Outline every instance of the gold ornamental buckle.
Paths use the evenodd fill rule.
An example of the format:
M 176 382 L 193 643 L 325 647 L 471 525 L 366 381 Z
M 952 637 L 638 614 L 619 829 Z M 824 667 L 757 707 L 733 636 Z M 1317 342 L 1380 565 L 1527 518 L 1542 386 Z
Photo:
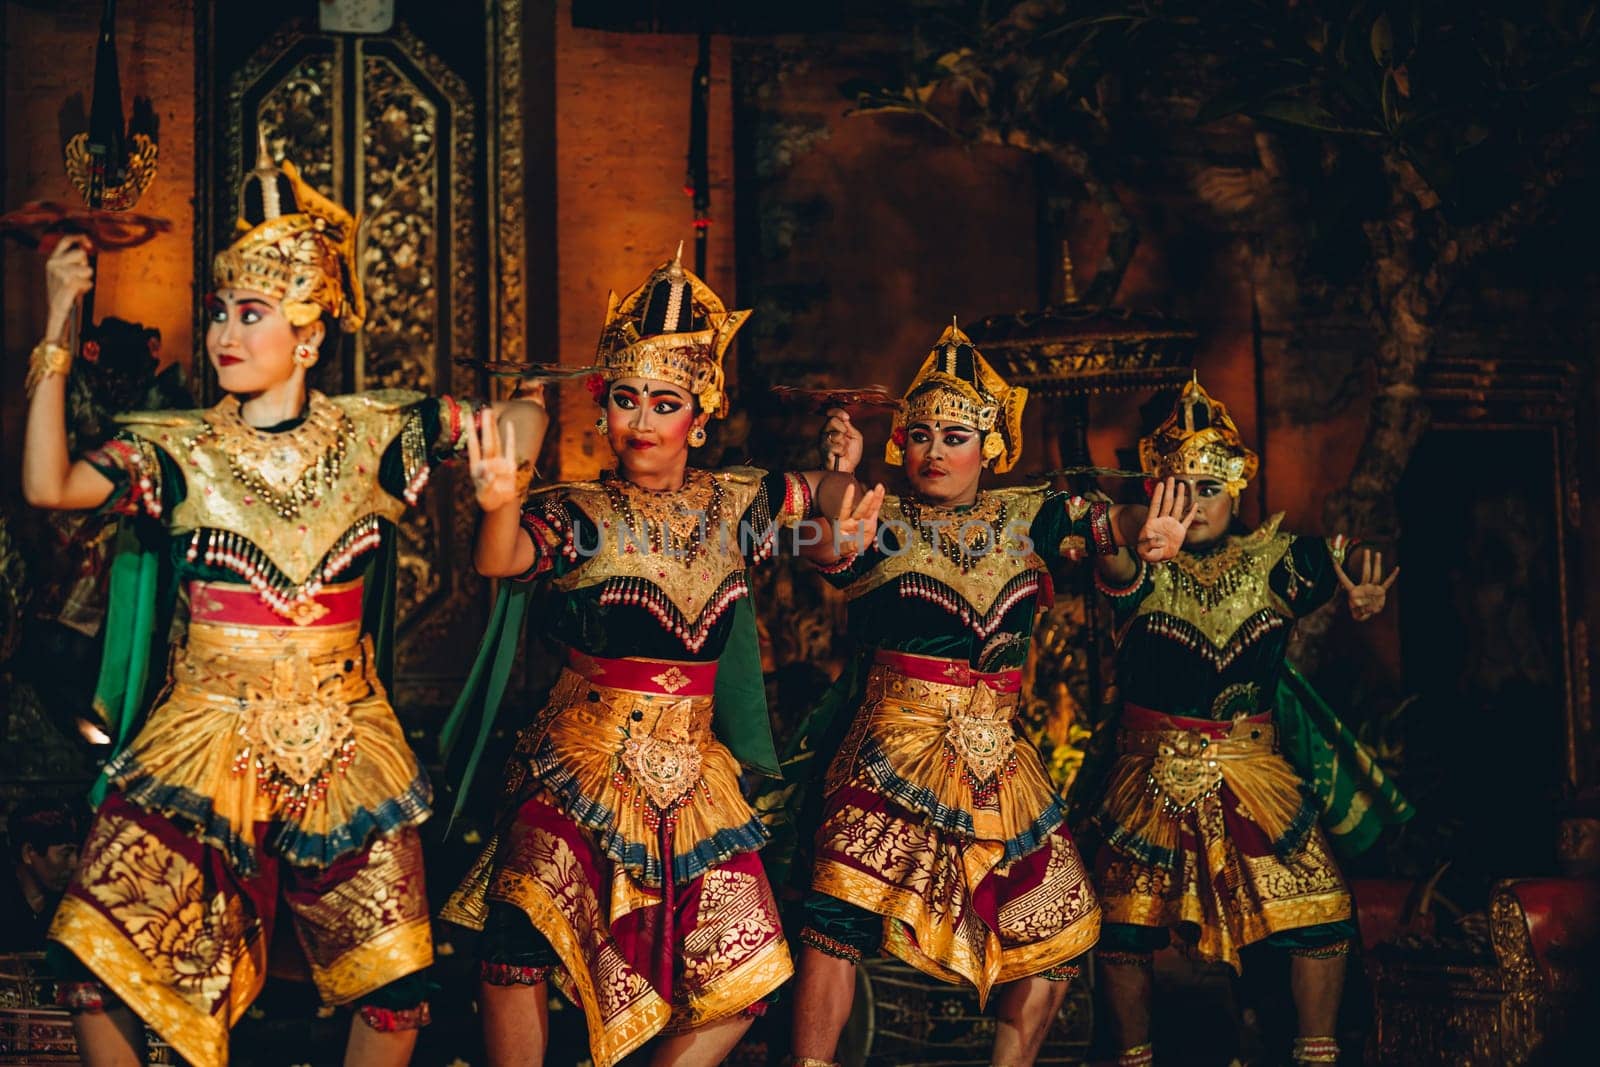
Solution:
M 1186 810 L 1221 785 L 1223 774 L 1219 760 L 1209 750 L 1211 741 L 1197 730 L 1163 732 L 1160 737 L 1151 771 L 1152 783 L 1171 806 L 1179 810 Z

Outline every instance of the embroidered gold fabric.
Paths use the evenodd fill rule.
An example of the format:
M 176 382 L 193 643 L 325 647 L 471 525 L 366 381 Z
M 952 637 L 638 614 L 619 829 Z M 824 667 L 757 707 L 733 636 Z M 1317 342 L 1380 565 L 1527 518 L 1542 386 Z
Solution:
M 776 904 L 765 881 L 745 872 L 714 869 L 705 873 L 692 930 L 683 939 L 682 1002 L 668 1004 L 622 957 L 614 942 L 603 934 L 618 917 L 613 907 L 620 894 L 613 884 L 609 903 L 584 876 L 577 856 L 563 839 L 537 828 L 520 850 L 519 862 L 497 873 L 492 898 L 520 907 L 549 940 L 564 963 L 551 977 L 569 999 L 583 1009 L 588 1025 L 590 1055 L 597 1067 L 611 1067 L 658 1033 L 676 1033 L 734 1015 L 779 988 L 794 972 L 779 926 Z M 613 872 L 613 880 L 626 878 L 621 872 Z
M 1119 748 L 1123 753 L 1150 758 L 1149 778 L 1153 789 L 1160 793 L 1169 807 L 1179 810 L 1187 809 L 1223 783 L 1235 761 L 1271 757 L 1275 750 L 1275 731 L 1271 724 L 1236 720 L 1227 738 L 1210 738 L 1196 730 L 1122 731 L 1119 737 Z M 1233 776 L 1248 775 L 1248 769 L 1233 769 Z
M 1344 920 L 1352 915 L 1351 898 L 1319 827 L 1313 831 L 1305 847 L 1287 863 L 1271 856 L 1244 857 L 1225 833 L 1220 797 L 1212 796 L 1196 807 L 1199 839 L 1195 848 L 1182 851 L 1175 869 L 1148 865 L 1118 853 L 1101 865 L 1097 885 L 1106 922 L 1172 927 L 1187 923 L 1199 934 L 1193 950 L 1203 959 L 1221 961 L 1240 971 L 1240 950 L 1277 932 Z
M 913 506 L 908 510 L 901 498 L 887 495 L 880 507 L 879 532 L 892 531 L 903 540 L 903 551 L 886 556 L 845 591 L 852 600 L 911 573 L 938 581 L 979 615 L 987 615 L 1010 582 L 1029 571 L 1045 571 L 1045 564 L 1028 538 L 1028 531 L 1048 492 L 1041 486 L 984 491 L 971 513 Z M 943 550 L 942 539 L 948 536 L 960 554 L 961 525 L 1003 513 L 1007 516 L 999 546 L 964 569 L 955 557 Z M 936 548 L 932 537 L 921 536 L 912 517 L 924 522 L 949 520 L 939 535 L 942 547 Z
M 355 432 L 355 426 L 343 411 L 320 393 L 311 392 L 307 415 L 300 425 L 288 431 L 268 434 L 248 425 L 242 417 L 240 399 L 230 394 L 202 416 L 209 427 L 208 444 L 221 450 L 234 479 L 252 491 L 284 519 L 292 519 L 337 482 L 347 446 Z
M 418 394 L 395 390 L 330 397 L 311 392 L 311 418 L 294 430 L 266 435 L 237 421 L 238 399 L 229 396 L 208 412 L 144 413 L 121 417 L 126 429 L 166 451 L 183 473 L 188 491 L 171 518 L 172 533 L 183 534 L 198 530 L 225 531 L 255 552 L 296 586 L 305 587 L 320 577 L 319 570 L 350 530 L 372 517 L 396 522 L 407 505 L 384 490 L 377 478 L 383 453 L 406 425 L 409 406 L 423 398 Z M 296 517 L 286 521 L 273 501 L 298 500 Z M 252 472 L 246 481 L 235 468 Z
M 1098 939 L 1101 919 L 1095 891 L 1076 851 L 1067 840 L 1052 834 L 1045 844 L 1051 851 L 1044 876 L 1032 892 L 1016 899 L 1000 916 L 999 929 L 991 928 L 974 906 L 973 890 L 988 872 L 974 872 L 968 859 L 974 848 L 923 823 L 899 819 L 887 812 L 845 805 L 832 814 L 819 831 L 819 839 L 828 841 L 828 852 L 814 867 L 811 888 L 884 917 L 883 950 L 942 982 L 972 984 L 983 1002 L 997 984 L 1037 973 L 1086 953 Z
M 187 1063 L 200 1067 L 224 1067 L 228 1061 L 228 1023 L 166 982 L 167 976 L 128 939 L 121 927 L 91 905 L 70 896 L 64 899 L 51 925 L 51 938 L 64 944 L 146 1024 L 166 1041 Z M 235 987 L 258 983 L 236 974 Z
M 964 862 L 975 878 L 1001 861 L 1003 843 L 1026 833 L 1052 802 L 1055 791 L 1032 744 L 1016 734 L 1012 719 L 1018 702 L 1016 694 L 996 694 L 986 686 L 943 685 L 910 678 L 880 665 L 872 667 L 853 731 L 827 772 L 829 793 L 850 780 L 865 781 L 874 789 L 885 786 L 878 776 L 884 771 L 915 788 L 926 800 L 925 814 L 938 809 L 968 812 L 977 844 L 971 844 Z M 866 764 L 859 754 L 866 738 L 883 762 L 882 768 Z M 983 804 L 975 800 L 975 783 L 999 786 L 986 791 Z M 1008 771 L 1002 782 L 995 779 L 1000 770 Z M 896 798 L 915 809 L 909 797 Z
M 700 618 L 729 577 L 743 572 L 750 563 L 741 552 L 738 524 L 761 488 L 761 472 L 747 467 L 712 472 L 691 468 L 685 488 L 672 493 L 654 493 L 624 484 L 577 483 L 553 487 L 601 528 L 597 551 L 552 583 L 557 590 L 572 591 L 619 579 L 635 579 L 658 589 L 691 624 Z M 672 544 L 691 550 L 667 552 L 639 546 L 647 531 L 671 530 Z M 712 524 L 712 512 L 726 524 Z
M 174 653 L 170 688 L 128 748 L 112 766 L 114 787 L 145 779 L 208 802 L 214 817 L 240 842 L 253 842 L 256 822 L 283 819 L 310 835 L 324 835 L 349 824 L 359 811 L 375 812 L 396 798 L 409 797 L 419 769 L 375 673 L 370 643 L 355 624 L 332 627 L 261 627 L 193 622 L 188 629 L 186 643 Z M 427 816 L 427 807 L 415 806 L 409 821 L 419 823 Z M 229 842 L 207 838 L 207 842 L 226 850 Z
M 1294 612 L 1272 589 L 1269 579 L 1273 569 L 1289 550 L 1293 538 L 1279 532 L 1281 512 L 1244 537 L 1232 537 L 1216 551 L 1198 556 L 1184 551 L 1166 564 L 1150 567 L 1151 590 L 1129 620 L 1160 615 L 1176 618 L 1189 625 L 1217 651 L 1226 648 L 1249 622 L 1264 611 L 1291 618 Z
M 630 846 L 640 846 L 648 858 L 662 860 L 658 819 L 669 810 L 676 826 L 676 842 L 693 844 L 745 825 L 753 816 L 739 789 L 739 764 L 712 732 L 712 697 L 673 698 L 607 687 L 566 669 L 552 688 L 547 708 L 519 740 L 517 753 L 532 756 L 547 737 L 563 770 L 574 777 L 578 791 L 588 801 L 616 813 L 616 833 Z

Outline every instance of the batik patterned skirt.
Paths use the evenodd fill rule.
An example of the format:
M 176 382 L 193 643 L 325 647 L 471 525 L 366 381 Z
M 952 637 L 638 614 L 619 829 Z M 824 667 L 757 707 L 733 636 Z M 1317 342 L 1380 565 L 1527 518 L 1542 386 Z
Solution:
M 1012 724 L 1020 683 L 1019 670 L 982 674 L 957 661 L 881 651 L 868 676 L 865 700 L 828 772 L 811 889 L 883 918 L 882 948 L 935 978 L 971 984 L 984 999 L 994 985 L 1051 971 L 1085 953 L 1098 938 L 1100 911 L 1079 854 L 1065 830 L 1062 804 L 1037 752 Z
M 130 747 L 107 766 L 111 793 L 96 815 L 79 867 L 50 931 L 102 983 L 196 1067 L 227 1063 L 227 1030 L 260 992 L 280 903 L 285 905 L 320 994 L 329 1005 L 349 1004 L 432 963 L 432 947 L 419 837 L 414 827 L 428 815 L 429 789 L 374 673 L 369 642 L 360 634 L 360 583 L 330 589 L 317 601 L 318 621 L 296 627 L 267 615 L 247 586 L 191 584 L 191 620 L 184 644 L 175 652 L 168 691 Z
M 506 812 L 499 831 L 444 909 L 445 920 L 482 930 L 492 901 L 524 912 L 561 961 L 551 978 L 586 1014 L 592 1058 L 598 1067 L 615 1063 L 657 1034 L 678 1032 L 744 1012 L 778 988 L 793 972 L 776 904 L 756 853 L 769 836 L 740 793 L 738 762 L 711 733 L 715 664 L 573 657 L 536 721 L 521 734 L 508 771 Z
M 1096 879 L 1108 923 L 1172 928 L 1204 958 L 1224 961 L 1239 969 L 1239 949 L 1276 933 L 1345 920 L 1351 915 L 1350 896 L 1317 820 L 1321 805 L 1278 751 L 1270 713 L 1223 722 L 1167 715 L 1130 705 L 1124 709 L 1119 751 L 1097 819 L 1105 840 L 1096 858 Z

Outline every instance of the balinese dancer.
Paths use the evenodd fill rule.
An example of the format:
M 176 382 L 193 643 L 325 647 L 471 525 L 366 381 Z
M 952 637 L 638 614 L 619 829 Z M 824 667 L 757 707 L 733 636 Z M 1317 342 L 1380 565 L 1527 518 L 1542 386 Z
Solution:
M 1259 465 L 1222 403 L 1212 400 L 1196 381 L 1186 385 L 1172 415 L 1140 444 L 1141 468 L 1155 482 L 1150 507 L 1117 508 L 1112 520 L 1123 529 L 1144 526 L 1159 542 L 1182 541 L 1182 552 L 1158 565 L 1122 550 L 1097 559 L 1097 579 L 1117 618 L 1117 680 L 1124 701 L 1117 750 L 1096 820 L 1103 837 L 1094 872 L 1106 919 L 1097 953 L 1125 1065 L 1148 1064 L 1152 953 L 1177 933 L 1201 957 L 1239 966 L 1241 947 L 1261 941 L 1289 950 L 1299 1032 L 1293 1055 L 1297 1063 L 1333 1063 L 1338 1058 L 1334 1030 L 1352 921 L 1350 897 L 1318 820 L 1327 805 L 1312 780 L 1285 760 L 1279 690 L 1294 622 L 1344 590 L 1357 621 L 1379 613 L 1398 571 L 1382 579 L 1382 556 L 1366 555 L 1359 583 L 1344 574 L 1344 541 L 1294 537 L 1279 530 L 1280 515 L 1249 532 L 1235 520 L 1238 498 Z M 1410 813 L 1363 752 L 1351 752 L 1394 822 Z
M 551 485 L 526 503 L 491 434 L 484 437 L 473 465 L 484 516 L 476 558 L 482 574 L 516 578 L 522 594 L 495 609 L 514 635 L 531 582 L 542 587 L 541 624 L 567 651 L 566 668 L 518 741 L 509 765 L 499 832 L 445 910 L 445 919 L 483 930 L 480 1001 L 491 1063 L 538 1064 L 545 1054 L 548 981 L 585 1012 L 593 1062 L 606 1067 L 658 1036 L 651 1063 L 720 1064 L 792 968 L 775 901 L 757 854 L 769 835 L 739 793 L 740 764 L 777 773 L 745 572 L 772 553 L 778 529 L 820 514 L 843 515 L 841 533 L 871 532 L 882 488 L 854 499 L 855 479 L 841 475 L 768 474 L 748 467 L 710 471 L 688 465 L 690 449 L 705 443 L 707 420 L 726 414 L 722 359 L 748 312 L 730 311 L 700 279 L 673 260 L 620 301 L 612 294 L 591 387 L 603 410 L 595 426 L 617 457 L 617 470 L 598 481 Z M 473 675 L 488 693 L 497 690 L 509 665 L 492 633 Z M 460 708 L 478 705 L 494 701 L 469 690 Z
M 209 410 L 125 415 L 121 435 L 75 463 L 67 454 L 63 404 L 71 353 L 59 343 L 77 298 L 93 286 L 84 242 L 67 238 L 48 261 L 49 337 L 33 353 L 24 463 L 24 492 L 35 506 L 63 509 L 108 508 L 128 517 L 112 576 L 111 610 L 97 703 L 118 746 L 101 779 L 104 793 L 77 871 L 50 931 L 86 1063 L 142 1063 L 143 1023 L 197 1067 L 226 1064 L 229 1030 L 262 988 L 275 927 L 291 923 L 321 996 L 331 1005 L 355 1005 L 345 1063 L 405 1064 L 427 1014 L 425 969 L 433 957 L 417 825 L 429 816 L 430 788 L 386 698 L 394 522 L 423 488 L 431 468 L 469 435 L 471 415 L 452 400 L 391 391 L 332 397 L 307 389 L 306 374 L 341 331 L 359 330 L 366 312 L 354 262 L 355 220 L 306 184 L 290 162 L 277 169 L 264 154 L 242 191 L 239 236 L 214 262 L 205 346 L 225 398 Z M 165 646 L 174 619 L 180 630 L 160 698 L 140 726 L 150 673 L 168 662 Z M 525 438 L 542 433 L 543 411 L 526 404 Z
M 849 630 L 861 652 L 805 728 L 819 761 L 828 757 L 805 920 L 792 1047 L 796 1064 L 817 1067 L 831 1063 L 852 1005 L 855 963 L 885 951 L 936 978 L 973 987 L 982 1000 L 1000 986 L 994 1064 L 1032 1064 L 1081 956 L 1097 941 L 1101 915 L 1085 869 L 1065 828 L 1062 804 L 1037 751 L 1012 725 L 1036 615 L 1051 596 L 1049 568 L 1067 552 L 1115 550 L 1108 506 L 1039 488 L 980 489 L 983 470 L 1007 471 L 1019 460 L 1025 388 L 1009 387 L 954 324 L 945 331 L 908 388 L 886 450 L 888 463 L 905 466 L 910 495 L 885 498 L 875 542 L 850 546 L 823 573 L 849 596 Z M 834 412 L 824 430 L 824 449 L 839 469 L 853 469 L 860 437 L 842 412 Z

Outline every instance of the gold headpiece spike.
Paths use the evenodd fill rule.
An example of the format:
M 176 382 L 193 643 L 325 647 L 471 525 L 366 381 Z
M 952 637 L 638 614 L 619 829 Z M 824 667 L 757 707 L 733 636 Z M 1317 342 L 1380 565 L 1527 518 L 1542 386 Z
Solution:
M 274 164 L 263 132 L 258 131 L 257 166 L 247 175 L 240 191 L 236 240 L 213 259 L 212 278 L 214 287 L 255 290 L 281 301 L 284 316 L 295 326 L 307 326 L 326 313 L 348 333 L 360 329 L 365 317 L 364 296 L 355 260 L 356 220 L 342 206 L 317 192 L 303 179 L 291 161 Z
M 1023 387 L 1009 385 L 984 358 L 968 336 L 961 331 L 956 315 L 952 315 L 951 323 L 936 342 L 904 394 L 904 402 L 894 421 L 895 434 L 885 448 L 886 461 L 894 466 L 903 463 L 903 449 L 896 441 L 912 423 L 923 421 L 948 422 L 971 427 L 983 434 L 983 458 L 993 462 L 996 473 L 1006 472 L 1017 462 L 1021 452 L 1021 418 L 1028 391 Z M 962 359 L 963 349 L 970 354 L 970 365 Z
M 736 332 L 748 318 L 749 311 L 729 311 L 714 291 L 681 263 L 684 243 L 680 241 L 673 259 L 657 267 L 639 288 L 609 302 L 595 360 L 608 382 L 633 375 L 668 382 L 696 396 L 702 410 L 718 418 L 727 415 L 722 359 Z M 652 296 L 665 283 L 667 294 L 652 311 Z M 658 316 L 666 328 L 659 328 Z
M 1194 376 L 1184 387 L 1170 415 L 1154 432 L 1140 440 L 1139 452 L 1142 471 L 1153 478 L 1178 477 L 1208 478 L 1221 482 L 1229 494 L 1235 498 L 1255 475 L 1259 465 L 1258 455 L 1245 446 L 1225 404 L 1210 397 Z M 1208 414 L 1203 425 L 1197 425 L 1196 408 L 1204 408 Z

